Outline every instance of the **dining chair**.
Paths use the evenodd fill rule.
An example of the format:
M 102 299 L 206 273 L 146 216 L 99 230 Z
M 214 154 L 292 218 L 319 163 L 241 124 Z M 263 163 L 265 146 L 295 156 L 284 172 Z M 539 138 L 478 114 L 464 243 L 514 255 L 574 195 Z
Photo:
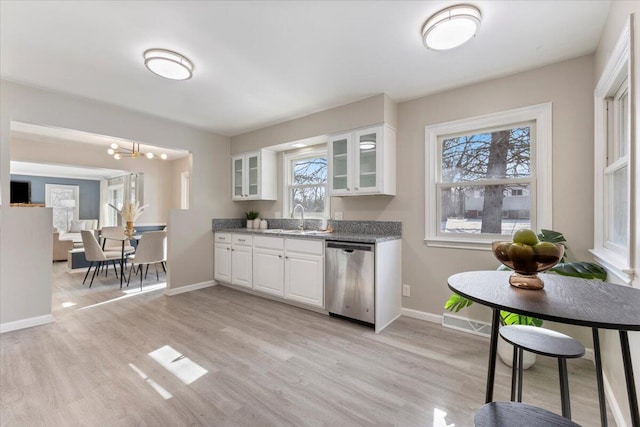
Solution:
M 159 276 L 157 264 L 161 264 L 164 270 L 164 263 L 166 260 L 166 241 L 167 235 L 166 231 L 149 231 L 142 234 L 135 253 L 128 256 L 128 260 L 132 263 L 127 280 L 127 287 L 129 284 L 132 271 L 137 267 L 140 274 L 140 287 L 142 291 L 143 280 L 150 264 L 154 264 L 156 269 L 157 280 L 159 280 Z M 143 268 L 146 264 L 146 271 L 143 278 Z
M 101 265 L 106 263 L 107 269 L 105 272 L 105 277 L 108 271 L 108 262 L 112 260 L 116 276 L 118 277 L 116 261 L 121 261 L 121 250 L 113 251 L 103 251 L 95 237 L 93 231 L 89 230 L 82 230 L 81 233 L 84 249 L 86 259 L 91 263 L 84 278 L 83 285 L 84 285 L 88 276 L 92 266 L 96 263 L 89 287 L 91 287 L 94 279 L 98 272 Z
M 125 237 L 125 226 L 106 226 L 101 228 L 101 236 L 103 239 L 103 250 L 122 250 L 122 242 Z M 129 240 L 124 240 L 125 244 L 124 253 L 127 254 L 134 252 L 135 248 L 131 244 Z

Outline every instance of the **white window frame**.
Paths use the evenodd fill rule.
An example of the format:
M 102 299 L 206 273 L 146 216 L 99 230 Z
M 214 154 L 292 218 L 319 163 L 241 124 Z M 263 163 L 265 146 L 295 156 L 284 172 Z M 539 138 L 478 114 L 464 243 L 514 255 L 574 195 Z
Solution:
M 632 76 L 632 54 L 630 40 L 630 24 L 628 20 L 616 44 L 594 91 L 594 246 L 591 252 L 597 261 L 601 264 L 622 283 L 628 284 L 632 283 L 635 273 L 632 263 L 634 257 L 636 220 L 634 221 L 635 209 L 631 195 L 635 193 L 634 180 L 636 166 L 630 142 L 635 140 L 635 132 L 633 108 L 635 99 Z M 607 240 L 611 217 L 607 200 L 609 195 L 605 188 L 607 176 L 627 165 L 627 198 L 628 202 L 627 223 L 627 247 L 622 247 Z M 613 138 L 617 138 L 617 126 L 611 128 L 608 124 L 620 119 L 615 111 L 615 99 L 626 79 L 629 105 L 627 128 L 628 135 L 625 155 L 608 164 L 609 146 L 608 142 Z M 613 150 L 614 157 L 618 157 L 617 149 Z
M 441 167 L 438 141 L 440 137 L 453 134 L 475 132 L 480 130 L 531 121 L 535 121 L 535 132 L 536 138 L 531 140 L 531 184 L 530 188 L 531 202 L 531 228 L 538 230 L 543 228 L 552 229 L 552 104 L 549 102 L 480 116 L 427 126 L 425 128 L 425 241 L 428 246 L 468 249 L 490 250 L 492 241 L 501 236 L 482 234 L 448 235 L 440 232 L 438 209 L 439 204 L 437 187 Z
M 292 168 L 292 163 L 297 160 L 308 158 L 323 157 L 327 158 L 328 163 L 328 150 L 326 146 L 322 148 L 314 148 L 310 150 L 306 149 L 301 151 L 297 151 L 284 154 L 283 159 L 283 217 L 288 218 L 291 216 L 291 212 L 293 208 L 290 198 L 291 197 L 290 188 L 293 177 Z M 328 191 L 329 179 L 329 170 L 327 164 L 327 182 L 325 185 L 325 209 L 323 213 L 319 215 L 316 213 L 309 213 L 305 212 L 305 218 L 316 219 L 330 219 L 330 202 L 331 198 Z

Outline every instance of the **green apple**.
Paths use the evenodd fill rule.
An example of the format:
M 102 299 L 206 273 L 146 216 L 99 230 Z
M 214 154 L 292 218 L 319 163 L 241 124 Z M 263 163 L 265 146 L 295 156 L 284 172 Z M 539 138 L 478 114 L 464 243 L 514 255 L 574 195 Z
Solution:
M 533 247 L 537 262 L 546 264 L 556 262 L 559 260 L 560 250 L 556 245 L 550 242 L 540 242 Z
M 513 242 L 527 245 L 532 246 L 536 245 L 539 241 L 536 234 L 533 230 L 529 229 L 519 229 L 513 236 Z
M 534 273 L 537 266 L 534 260 L 534 256 L 535 256 L 533 247 L 529 245 L 521 243 L 512 243 L 507 252 L 510 259 L 513 264 L 515 270 L 519 272 Z

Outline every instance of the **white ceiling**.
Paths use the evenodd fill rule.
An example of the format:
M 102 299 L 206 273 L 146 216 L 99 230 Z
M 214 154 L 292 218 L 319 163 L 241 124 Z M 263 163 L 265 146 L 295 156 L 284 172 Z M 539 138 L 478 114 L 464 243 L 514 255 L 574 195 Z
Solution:
M 594 52 L 611 5 L 610 0 L 528 1 L 469 1 L 481 10 L 483 19 L 477 38 L 460 48 L 445 52 L 428 51 L 421 45 L 420 29 L 428 16 L 452 3 L 445 1 L 107 1 L 76 2 L 62 1 L 4 1 L 0 2 L 0 74 L 2 78 L 98 100 L 192 125 L 225 135 L 234 135 L 382 93 L 400 101 Z M 145 70 L 141 54 L 148 48 L 164 48 L 179 51 L 195 63 L 194 78 L 181 82 L 165 80 Z

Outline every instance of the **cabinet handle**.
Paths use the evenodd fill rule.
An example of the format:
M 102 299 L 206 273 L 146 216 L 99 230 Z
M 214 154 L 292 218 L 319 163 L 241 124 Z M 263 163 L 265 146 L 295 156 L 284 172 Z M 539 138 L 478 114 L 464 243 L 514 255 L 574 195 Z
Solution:
M 348 187 L 345 189 L 348 191 L 350 191 L 350 188 Z
M 235 249 L 231 249 L 231 251 L 235 251 Z
M 286 257 L 284 258 L 288 260 L 290 258 L 288 256 L 284 256 Z
M 359 190 L 359 187 L 355 187 L 355 190 Z
M 279 258 L 282 259 L 282 255 L 278 255 Z
M 238 241 L 242 242 L 246 242 L 245 241 L 244 239 L 238 239 Z

